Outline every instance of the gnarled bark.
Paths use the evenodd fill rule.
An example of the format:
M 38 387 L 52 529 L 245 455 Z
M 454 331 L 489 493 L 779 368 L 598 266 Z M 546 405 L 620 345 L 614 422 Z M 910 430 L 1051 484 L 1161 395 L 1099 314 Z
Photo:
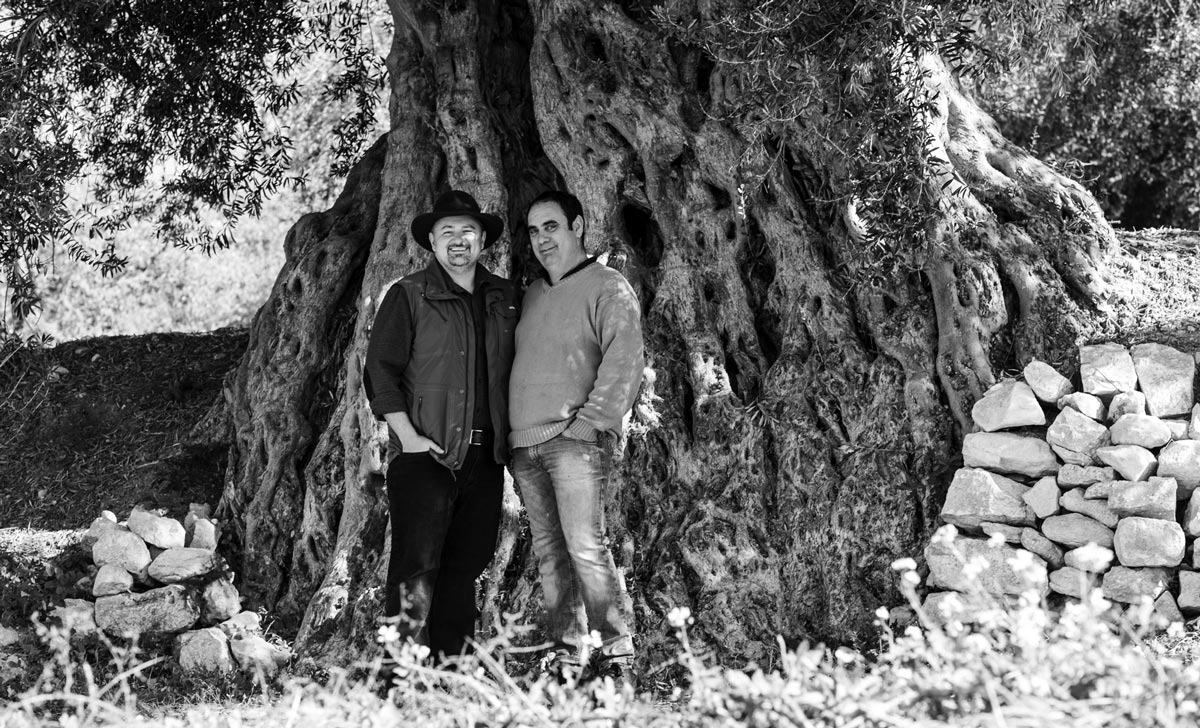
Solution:
M 1102 304 L 1112 234 L 1087 192 L 1008 143 L 944 71 L 928 77 L 942 104 L 927 120 L 948 166 L 927 185 L 945 196 L 942 217 L 930 221 L 932 247 L 917 270 L 897 274 L 886 288 L 854 276 L 862 249 L 853 209 L 833 209 L 815 191 L 831 183 L 830 152 L 798 133 L 781 142 L 766 170 L 744 165 L 745 143 L 733 127 L 704 113 L 725 90 L 719 72 L 698 74 L 695 51 L 675 47 L 653 26 L 605 0 L 509 0 L 429 6 L 416 0 L 391 0 L 397 31 L 391 55 L 393 128 L 334 210 L 298 224 L 288 265 L 255 326 L 250 350 L 228 392 L 238 432 L 222 509 L 242 525 L 244 592 L 298 622 L 303 653 L 348 663 L 371 641 L 386 553 L 381 428 L 366 408 L 358 372 L 375 305 L 384 285 L 426 261 L 408 237 L 408 221 L 446 187 L 468 189 L 489 208 L 508 214 L 510 236 L 487 257 L 491 268 L 520 277 L 532 274 L 522 218 L 525 203 L 544 188 L 561 184 L 578 195 L 589 213 L 586 244 L 629 278 L 642 297 L 649 372 L 631 419 L 616 488 L 608 497 L 614 553 L 630 587 L 644 665 L 657 666 L 675 650 L 665 616 L 673 606 L 689 606 L 696 618 L 695 639 L 725 661 L 770 663 L 777 639 L 869 640 L 874 610 L 900 601 L 889 563 L 918 553 L 937 513 L 971 403 L 1000 373 L 1036 356 L 1055 361 L 1074 345 Z M 494 626 L 502 610 L 536 616 L 537 592 L 511 491 L 501 546 L 484 591 L 485 625 Z

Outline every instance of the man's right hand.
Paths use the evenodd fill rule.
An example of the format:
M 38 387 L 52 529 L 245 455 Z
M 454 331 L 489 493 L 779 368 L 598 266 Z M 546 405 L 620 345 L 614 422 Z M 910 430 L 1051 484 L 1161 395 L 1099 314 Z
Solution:
M 394 412 L 383 415 L 392 431 L 398 436 L 404 453 L 416 453 L 432 451 L 437 454 L 444 454 L 444 449 L 432 440 L 418 433 L 413 426 L 407 413 L 403 412 Z
M 432 451 L 437 454 L 444 454 L 444 450 L 437 443 L 426 437 L 416 434 L 413 438 L 401 438 L 402 451 L 406 453 L 416 453 Z

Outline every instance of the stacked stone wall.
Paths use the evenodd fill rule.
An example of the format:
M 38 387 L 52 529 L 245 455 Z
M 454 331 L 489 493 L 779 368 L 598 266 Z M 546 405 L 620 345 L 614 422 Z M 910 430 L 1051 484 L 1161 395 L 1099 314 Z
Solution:
M 955 473 L 941 512 L 941 520 L 957 529 L 957 538 L 935 537 L 924 552 L 928 568 L 926 610 L 937 616 L 970 620 L 976 592 L 1010 599 L 1034 586 L 1046 595 L 1078 600 L 1095 586 L 1115 605 L 1142 605 L 1148 598 L 1161 619 L 1172 623 L 1200 614 L 1200 554 L 1195 544 L 1200 528 L 1200 411 L 1194 399 L 1195 356 L 1160 344 L 1140 344 L 1129 348 L 1113 343 L 1079 347 L 1079 371 L 1073 382 L 1045 362 L 1032 361 L 1019 377 L 998 382 L 972 407 L 975 430 L 963 439 L 963 466 Z

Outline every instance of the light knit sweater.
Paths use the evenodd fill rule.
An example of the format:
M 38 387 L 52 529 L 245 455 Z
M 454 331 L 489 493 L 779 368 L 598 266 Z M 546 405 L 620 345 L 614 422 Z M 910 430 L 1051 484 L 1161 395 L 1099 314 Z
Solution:
M 513 448 L 537 445 L 565 432 L 568 437 L 593 442 L 598 431 L 619 432 L 624 415 L 631 409 L 641 381 L 644 364 L 640 306 L 631 286 L 620 273 L 596 261 L 562 278 L 556 285 L 539 278 L 525 292 L 522 315 L 516 330 L 516 351 L 509 387 L 510 443 Z

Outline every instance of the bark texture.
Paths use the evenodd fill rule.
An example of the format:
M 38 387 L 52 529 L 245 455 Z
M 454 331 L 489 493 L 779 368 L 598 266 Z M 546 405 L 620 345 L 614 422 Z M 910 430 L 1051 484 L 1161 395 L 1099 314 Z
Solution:
M 254 327 L 250 349 L 227 389 L 236 435 L 222 510 L 239 525 L 244 594 L 295 625 L 302 655 L 349 663 L 372 641 L 387 550 L 382 429 L 367 409 L 360 382 L 362 355 L 377 301 L 388 283 L 427 261 L 408 235 L 408 222 L 447 187 L 465 189 L 508 219 L 510 237 L 487 255 L 492 270 L 524 278 L 534 274 L 523 223 L 524 206 L 543 188 L 562 185 L 579 196 L 588 212 L 587 244 L 633 283 L 642 301 L 648 358 L 647 376 L 633 413 L 609 507 L 613 551 L 629 585 L 643 667 L 661 666 L 676 648 L 665 616 L 675 606 L 688 606 L 697 620 L 693 638 L 724 662 L 771 664 L 779 634 L 787 641 L 870 642 L 874 609 L 901 601 L 889 565 L 895 558 L 919 554 L 942 500 L 971 404 L 1001 372 L 1036 357 L 1059 363 L 1102 313 L 1112 233 L 1088 193 L 1005 141 L 991 122 L 935 63 L 929 80 L 941 104 L 927 120 L 948 166 L 927 184 L 945 194 L 944 215 L 929 222 L 938 253 L 883 288 L 853 276 L 863 245 L 854 211 L 822 202 L 832 174 L 829 149 L 783 140 L 768 166 L 747 167 L 744 142 L 730 125 L 707 113 L 726 88 L 720 68 L 702 70 L 696 50 L 674 46 L 648 20 L 606 0 L 489 0 L 437 4 L 390 0 L 397 30 L 390 58 L 393 129 L 365 159 L 334 209 L 302 219 L 289 235 L 288 262 Z M 492 630 L 506 611 L 536 620 L 539 598 L 516 500 L 510 491 L 499 551 L 482 592 L 484 625 Z

